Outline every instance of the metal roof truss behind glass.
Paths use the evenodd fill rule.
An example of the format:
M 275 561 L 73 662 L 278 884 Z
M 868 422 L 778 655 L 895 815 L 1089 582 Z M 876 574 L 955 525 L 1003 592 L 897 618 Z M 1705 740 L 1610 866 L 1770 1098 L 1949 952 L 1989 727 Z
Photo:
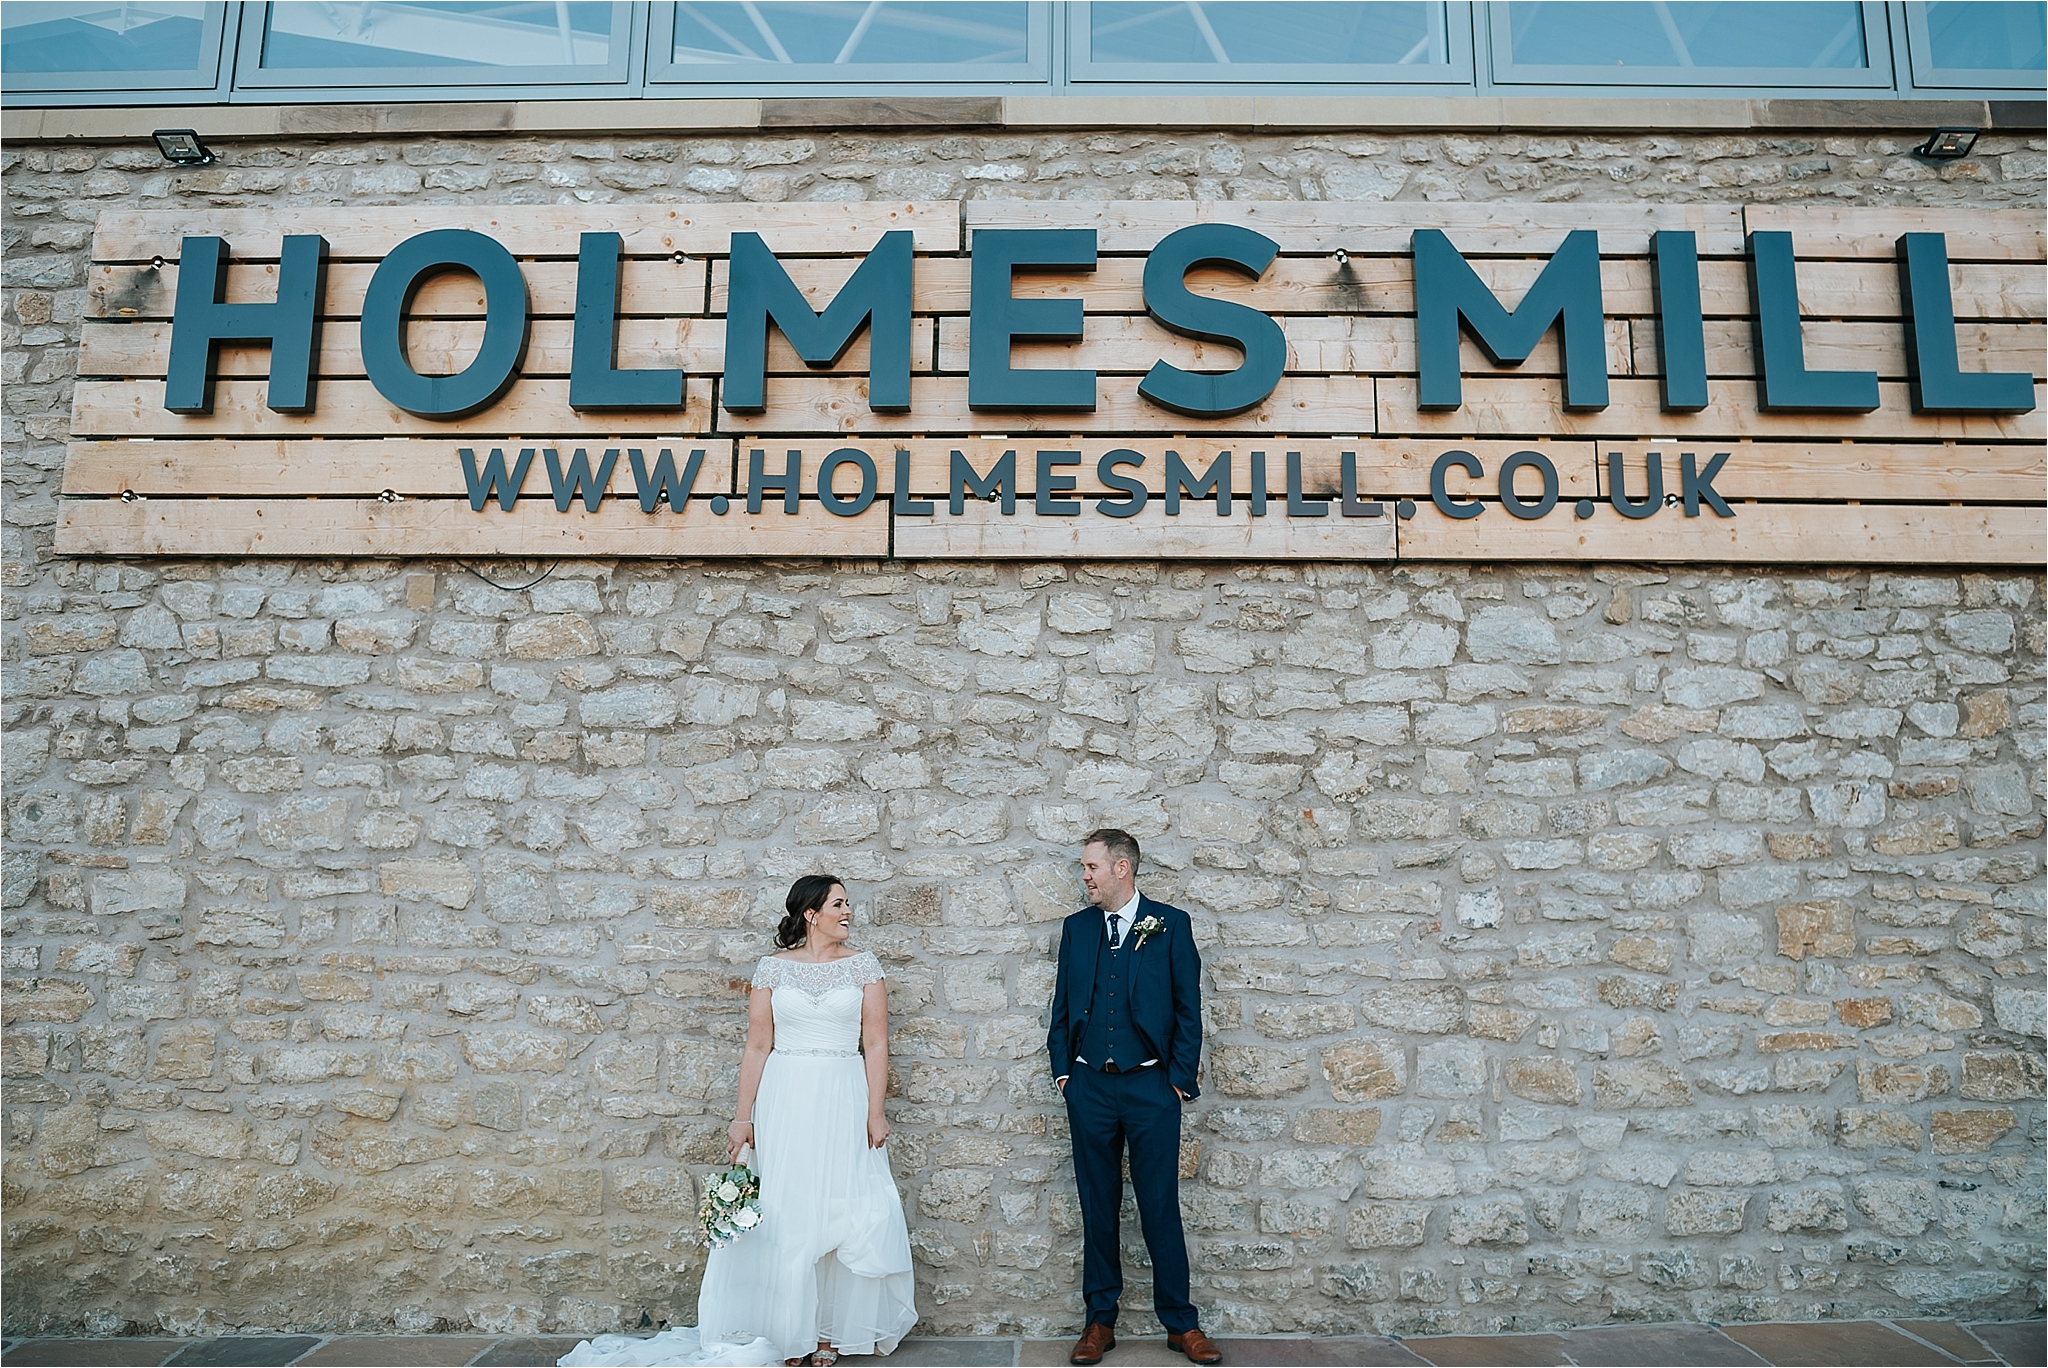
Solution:
M 653 6 L 647 78 L 651 93 L 757 95 L 768 85 L 794 85 L 806 94 L 930 93 L 930 86 L 979 87 L 1020 84 L 1045 88 L 1051 80 L 1051 32 L 1054 6 L 1044 0 L 686 0 Z
M 1471 6 L 1422 0 L 1080 0 L 1070 5 L 1067 38 L 1068 75 L 1072 83 L 1171 84 L 1195 91 L 1252 86 L 1372 86 L 1378 94 L 1405 87 L 1441 94 L 1473 83 Z
M 1962 3 L 1907 3 L 1903 7 L 1912 82 L 1916 87 L 1944 90 L 1994 90 L 2003 87 L 2013 94 L 2040 94 L 2048 64 L 2048 23 L 2043 22 L 2048 6 L 2004 0 Z
M 1072 0 L 277 0 L 7 0 L 0 8 L 0 88 L 9 106 L 397 102 L 580 98 L 1064 94 L 1654 95 L 2039 99 L 2043 91 L 2048 5 L 2039 0 L 1773 0 L 1759 4 L 1694 0 Z
M 1488 6 L 1493 83 L 1498 86 L 1586 87 L 1603 93 L 1617 87 L 1729 87 L 1764 90 L 1889 89 L 1894 80 L 1885 4 L 1858 0 L 1648 0 L 1497 0 Z
M 353 0 L 349 4 L 280 0 L 243 4 L 235 83 L 238 99 L 276 99 L 285 90 L 391 92 L 401 97 L 417 86 L 458 88 L 467 97 L 486 92 L 543 98 L 555 95 L 630 94 L 640 6 L 625 0 Z
M 73 3 L 44 0 L 10 0 L 0 7 L 0 66 L 8 93 L 149 91 L 165 101 L 224 99 L 226 85 L 221 58 L 227 7 L 195 0 L 145 0 L 141 3 Z

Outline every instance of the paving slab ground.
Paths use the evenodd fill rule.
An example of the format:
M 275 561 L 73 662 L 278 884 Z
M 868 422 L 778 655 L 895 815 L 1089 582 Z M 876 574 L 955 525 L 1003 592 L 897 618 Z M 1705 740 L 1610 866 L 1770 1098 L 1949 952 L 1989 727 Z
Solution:
M 1770 1364 L 1820 1368 L 1899 1365 L 1927 1365 L 1979 1361 L 1963 1359 L 1892 1325 L 1872 1321 L 1819 1324 L 1771 1324 L 1723 1326 L 1721 1333 L 1752 1351 Z M 1985 1348 L 1986 1361 L 1997 1361 Z
M 1501 1365 L 1505 1368 L 1523 1368 L 1527 1366 L 1567 1364 L 1569 1360 L 1563 1356 L 1563 1339 L 1554 1333 L 1504 1336 L 1442 1336 L 1420 1337 L 1403 1341 L 1403 1346 L 1418 1355 L 1427 1363 L 1463 1368 L 1467 1365 Z
M 483 1360 L 479 1357 L 503 1344 L 532 1345 L 533 1341 L 506 1341 L 494 1336 L 421 1335 L 417 1336 L 375 1336 L 373 1346 L 384 1368 L 447 1368 L 484 1361 L 499 1363 L 514 1360 L 498 1359 Z M 337 1337 L 295 1361 L 296 1365 L 358 1366 L 364 1337 Z
M 1631 1368 L 1636 1365 L 1658 1365 L 1662 1368 L 1732 1368 L 1736 1365 L 1759 1365 L 1769 1362 L 1704 1324 L 1594 1327 L 1566 1332 L 1562 1337 L 1567 1362 L 1592 1368 Z
M 11 1340 L 0 1352 L 0 1359 L 10 1366 L 93 1364 L 115 1366 L 161 1364 L 184 1347 L 187 1341 L 177 1339 L 136 1338 L 87 1340 L 69 1339 Z
M 1582 1365 L 1593 1368 L 1657 1365 L 1661 1368 L 1732 1368 L 1739 1365 L 1827 1368 L 1838 1365 L 2008 1365 L 2021 1368 L 2048 1366 L 2048 1324 L 2041 1320 L 1987 1323 L 1921 1320 L 1725 1325 L 1614 1325 L 1552 1333 L 1408 1338 L 1267 1336 L 1217 1338 L 1230 1368 L 1368 1368 L 1379 1365 L 1435 1365 L 1439 1368 L 1517 1368 L 1521 1365 Z M 577 1336 L 505 1337 L 471 1335 L 246 1335 L 199 1339 L 10 1338 L 0 1342 L 0 1364 L 8 1368 L 125 1368 L 142 1365 L 269 1368 L 314 1364 L 324 1368 L 454 1368 L 459 1365 L 552 1365 L 578 1343 Z M 911 1337 L 889 1357 L 851 1356 L 844 1364 L 893 1368 L 967 1368 L 1065 1364 L 1071 1341 L 993 1337 Z M 1104 1359 L 1104 1368 L 1153 1368 L 1187 1363 L 1157 1336 L 1121 1340 Z
M 1985 1324 L 1971 1327 L 1976 1337 L 1994 1351 L 2004 1362 L 2012 1364 L 2048 1364 L 2048 1323 L 2036 1320 Z

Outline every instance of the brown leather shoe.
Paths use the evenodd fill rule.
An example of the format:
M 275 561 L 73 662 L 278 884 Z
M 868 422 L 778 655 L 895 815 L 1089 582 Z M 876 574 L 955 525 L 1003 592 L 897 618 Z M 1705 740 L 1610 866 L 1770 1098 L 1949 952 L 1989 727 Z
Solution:
M 1077 1365 L 1092 1365 L 1100 1363 L 1105 1353 L 1116 1346 L 1112 1326 L 1097 1322 L 1093 1322 L 1088 1325 L 1070 1353 L 1070 1362 Z
M 1223 1352 L 1198 1328 L 1180 1332 L 1169 1332 L 1167 1339 L 1169 1349 L 1183 1353 L 1193 1363 L 1205 1365 L 1220 1364 L 1223 1360 Z

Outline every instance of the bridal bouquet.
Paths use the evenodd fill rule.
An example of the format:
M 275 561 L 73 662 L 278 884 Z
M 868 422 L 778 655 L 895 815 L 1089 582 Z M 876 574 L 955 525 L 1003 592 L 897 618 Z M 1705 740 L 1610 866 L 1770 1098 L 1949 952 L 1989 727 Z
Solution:
M 758 1177 L 744 1161 L 707 1180 L 699 1211 L 700 1230 L 705 1243 L 712 1248 L 723 1247 L 759 1225 L 761 1218 L 759 1206 L 760 1186 Z

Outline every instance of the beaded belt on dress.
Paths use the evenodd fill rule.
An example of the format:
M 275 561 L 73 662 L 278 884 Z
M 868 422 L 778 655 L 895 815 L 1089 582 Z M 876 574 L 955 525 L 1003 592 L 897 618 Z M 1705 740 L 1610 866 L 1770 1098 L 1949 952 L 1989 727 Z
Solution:
M 851 1050 L 788 1048 L 778 1046 L 773 1049 L 773 1053 L 805 1057 L 850 1058 L 859 1056 L 859 1051 Z

